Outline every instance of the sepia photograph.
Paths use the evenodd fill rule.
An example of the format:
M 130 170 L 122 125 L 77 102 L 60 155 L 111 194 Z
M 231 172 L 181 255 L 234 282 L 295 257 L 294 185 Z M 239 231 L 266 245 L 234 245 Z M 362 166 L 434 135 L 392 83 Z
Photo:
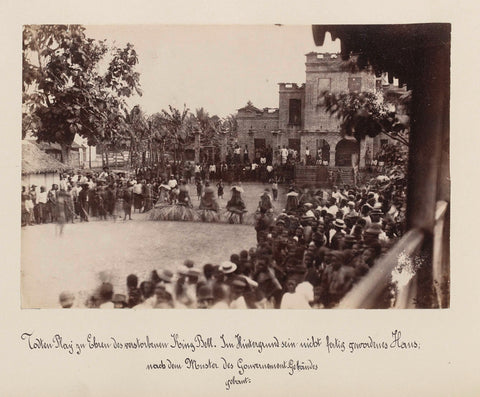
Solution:
M 414 23 L 410 24 L 339 25 L 96 25 L 26 24 L 22 26 L 21 191 L 21 245 L 20 284 L 22 309 L 319 309 L 450 309 L 450 23 Z

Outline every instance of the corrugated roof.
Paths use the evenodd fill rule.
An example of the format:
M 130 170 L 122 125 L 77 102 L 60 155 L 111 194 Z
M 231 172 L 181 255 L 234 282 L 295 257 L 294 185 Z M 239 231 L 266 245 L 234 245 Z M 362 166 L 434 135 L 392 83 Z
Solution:
M 22 143 L 22 174 L 30 174 L 54 172 L 61 172 L 69 170 L 71 168 L 67 166 L 41 150 L 36 143 L 23 140 Z

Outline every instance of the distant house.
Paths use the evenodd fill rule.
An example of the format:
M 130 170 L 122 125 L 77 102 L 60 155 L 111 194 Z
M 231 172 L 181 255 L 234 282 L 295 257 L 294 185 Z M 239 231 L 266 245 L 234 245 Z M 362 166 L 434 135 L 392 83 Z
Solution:
M 71 146 L 70 157 L 70 162 L 72 166 L 76 167 L 80 167 L 84 165 L 87 161 L 86 156 L 86 146 L 73 142 Z M 62 152 L 60 144 L 56 143 L 37 142 L 38 147 L 45 152 L 53 157 L 60 162 L 64 162 L 64 159 L 62 157 Z
M 39 187 L 44 186 L 48 189 L 52 184 L 60 182 L 59 174 L 70 169 L 70 168 L 42 150 L 40 148 L 35 142 L 24 140 L 22 142 L 22 186 L 31 186 L 33 183 Z

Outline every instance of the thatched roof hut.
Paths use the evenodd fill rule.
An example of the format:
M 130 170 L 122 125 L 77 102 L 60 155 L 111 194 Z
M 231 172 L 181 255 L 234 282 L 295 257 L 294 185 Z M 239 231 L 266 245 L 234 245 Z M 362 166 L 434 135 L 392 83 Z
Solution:
M 22 175 L 64 172 L 71 168 L 60 162 L 40 149 L 36 143 L 28 141 L 22 141 Z

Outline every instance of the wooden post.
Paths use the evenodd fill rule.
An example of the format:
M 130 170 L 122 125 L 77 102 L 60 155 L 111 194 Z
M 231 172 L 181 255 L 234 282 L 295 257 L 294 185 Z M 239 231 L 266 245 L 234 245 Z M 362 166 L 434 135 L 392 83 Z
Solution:
M 439 171 L 442 159 L 442 144 L 448 127 L 445 122 L 444 112 L 448 109 L 450 84 L 450 55 L 449 46 L 440 45 L 434 46 L 426 46 L 418 50 L 416 59 L 418 72 L 412 88 L 412 117 L 410 137 L 407 202 L 407 229 L 419 228 L 425 232 L 426 238 L 421 258 L 422 265 L 418 272 L 418 288 L 417 307 L 431 308 L 433 301 L 432 256 L 433 234 L 435 219 L 435 212 L 438 193 Z

